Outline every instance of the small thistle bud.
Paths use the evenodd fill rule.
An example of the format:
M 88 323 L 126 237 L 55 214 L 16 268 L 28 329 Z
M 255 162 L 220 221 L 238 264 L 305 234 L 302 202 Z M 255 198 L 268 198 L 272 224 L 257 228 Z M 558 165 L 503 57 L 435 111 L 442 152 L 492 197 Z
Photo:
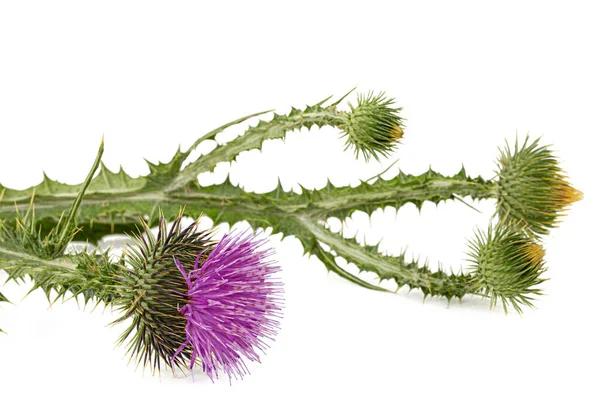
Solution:
M 538 138 L 529 145 L 527 137 L 520 149 L 517 141 L 513 153 L 508 145 L 501 151 L 501 155 L 497 162 L 499 183 L 499 191 L 497 207 L 497 214 L 501 220 L 505 220 L 510 223 L 521 223 L 531 233 L 538 236 L 547 234 L 551 228 L 556 227 L 558 221 L 571 204 L 582 199 L 584 195 L 570 185 L 566 176 L 559 166 L 559 162 L 547 146 L 540 146 Z
M 135 238 L 137 246 L 128 248 L 125 261 L 130 266 L 119 279 L 122 293 L 112 304 L 124 312 L 115 323 L 131 319 L 131 323 L 120 338 L 119 343 L 127 342 L 127 351 L 136 363 L 160 372 L 161 364 L 181 369 L 193 368 L 198 356 L 202 362 L 204 371 L 212 378 L 221 366 L 229 376 L 241 376 L 247 371 L 241 356 L 254 360 L 259 360 L 255 350 L 265 350 L 263 339 L 274 335 L 278 323 L 274 319 L 280 309 L 279 284 L 271 274 L 279 269 L 264 259 L 273 252 L 259 249 L 265 241 L 254 241 L 250 236 L 225 238 L 217 243 L 211 240 L 211 232 L 197 230 L 197 223 L 182 229 L 180 215 L 169 229 L 161 216 L 156 237 L 145 226 L 145 232 Z
M 281 306 L 281 284 L 273 275 L 280 269 L 267 260 L 271 255 L 271 251 L 264 248 L 265 240 L 256 240 L 250 235 L 227 236 L 227 234 L 203 261 L 200 254 L 192 268 L 186 274 L 186 269 L 179 260 L 174 260 L 188 285 L 188 303 L 180 309 L 187 321 L 186 330 L 187 338 L 178 351 L 191 347 L 190 370 L 194 365 L 197 356 L 201 358 L 204 372 L 213 380 L 213 375 L 218 378 L 219 367 L 230 377 L 240 378 L 248 372 L 244 359 L 259 361 L 257 350 L 265 352 L 267 345 L 264 339 L 272 339 L 278 329 Z
M 474 293 L 481 293 L 491 299 L 491 308 L 495 307 L 499 298 L 502 303 L 505 312 L 507 312 L 509 303 L 520 313 L 522 304 L 532 307 L 532 295 L 541 295 L 541 290 L 535 287 L 545 280 L 539 277 L 545 270 L 543 258 L 545 254 L 544 249 L 530 236 L 525 234 L 522 229 L 506 223 L 502 223 L 493 228 L 489 227 L 487 233 L 478 230 L 474 241 L 469 242 L 469 255 L 474 273 L 472 283 Z
M 402 121 L 398 114 L 401 109 L 392 107 L 394 100 L 386 98 L 384 92 L 376 96 L 371 92 L 365 96 L 359 94 L 356 107 L 349 103 L 351 111 L 343 114 L 343 121 L 338 125 L 346 139 L 346 149 L 353 146 L 356 156 L 361 152 L 367 161 L 372 155 L 377 161 L 380 155 L 386 156 L 391 152 L 398 141 L 404 135 Z

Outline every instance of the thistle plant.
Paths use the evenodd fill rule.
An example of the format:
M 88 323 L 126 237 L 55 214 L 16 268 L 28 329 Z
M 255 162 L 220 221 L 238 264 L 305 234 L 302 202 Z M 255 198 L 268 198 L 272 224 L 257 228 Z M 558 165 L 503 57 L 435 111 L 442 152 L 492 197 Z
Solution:
M 45 177 L 41 184 L 23 191 L 0 187 L 0 220 L 4 220 L 0 238 L 0 269 L 5 269 L 14 280 L 30 275 L 36 288 L 56 292 L 60 298 L 68 293 L 117 307 L 124 313 L 118 322 L 131 321 L 122 339 L 137 362 L 158 369 L 161 361 L 182 368 L 201 360 L 203 370 L 212 378 L 220 367 L 229 377 L 238 377 L 247 372 L 243 359 L 255 360 L 266 339 L 274 334 L 280 306 L 280 285 L 271 279 L 276 268 L 264 260 L 268 253 L 258 250 L 258 242 L 246 236 L 228 236 L 216 245 L 207 233 L 181 227 L 181 217 L 205 215 L 216 224 L 247 221 L 251 227 L 298 238 L 308 254 L 316 256 L 328 270 L 363 287 L 383 291 L 387 290 L 343 269 L 335 260 L 337 256 L 398 286 L 421 290 L 425 296 L 439 296 L 450 299 L 473 295 L 489 299 L 491 307 L 501 303 L 505 311 L 532 305 L 534 297 L 540 293 L 545 265 L 541 240 L 559 221 L 573 202 L 580 200 L 583 195 L 572 187 L 550 148 L 530 139 L 501 150 L 494 179 L 469 176 L 464 168 L 449 177 L 430 169 L 418 176 L 400 172 L 389 181 L 379 177 L 354 187 L 336 187 L 330 183 L 318 190 L 285 191 L 280 184 L 272 191 L 264 194 L 248 193 L 227 179 L 221 184 L 204 187 L 197 182 L 198 173 L 213 171 L 217 163 L 232 161 L 243 151 L 261 148 L 265 140 L 285 138 L 286 132 L 302 128 L 330 126 L 338 128 L 348 150 L 367 160 L 389 156 L 405 132 L 400 108 L 384 94 L 359 95 L 344 111 L 338 106 L 350 93 L 333 102 L 329 98 L 302 109 L 293 108 L 288 114 L 278 114 L 247 128 L 244 134 L 191 161 L 190 154 L 203 141 L 210 140 L 229 127 L 266 113 L 257 113 L 232 121 L 200 137 L 187 151 L 178 150 L 168 163 L 148 163 L 150 174 L 133 179 L 122 170 L 111 172 L 97 159 L 98 174 L 92 178 L 93 171 L 82 185 L 67 185 Z M 376 246 L 367 246 L 328 229 L 324 221 L 333 216 L 343 221 L 355 211 L 370 213 L 387 206 L 399 208 L 410 202 L 421 208 L 424 202 L 461 201 L 469 196 L 472 200 L 491 199 L 496 201 L 495 219 L 486 232 L 478 230 L 469 245 L 470 268 L 461 273 L 433 272 L 428 265 L 407 258 L 404 253 L 396 257 L 381 254 Z M 107 234 L 139 232 L 136 243 L 117 264 L 101 253 L 62 255 L 61 250 L 73 238 L 94 242 Z M 148 226 L 160 225 L 157 238 L 148 235 Z M 217 278 L 225 274 L 231 277 L 230 285 L 220 284 Z M 59 245 L 52 250 L 35 250 L 47 243 Z M 166 221 L 176 220 L 171 231 L 166 229 Z M 240 318 L 243 329 L 230 324 Z M 222 307 L 213 306 L 216 295 Z M 23 208 L 30 210 L 21 218 Z M 205 316 L 221 316 L 213 320 Z
M 212 240 L 213 232 L 198 230 L 198 220 L 186 227 L 182 227 L 182 214 L 168 227 L 165 218 L 160 218 L 157 236 L 153 235 L 149 227 L 145 226 L 143 232 L 133 237 L 134 244 L 128 247 L 120 259 L 112 261 L 107 252 L 68 254 L 52 259 L 32 255 L 21 263 L 2 263 L 10 279 L 23 280 L 27 275 L 34 281 L 34 289 L 42 288 L 50 298 L 51 289 L 57 292 L 53 301 L 63 298 L 83 296 L 84 300 L 111 307 L 122 314 L 112 324 L 129 324 L 117 342 L 126 346 L 130 359 L 135 363 L 159 372 L 163 366 L 184 370 L 199 365 L 212 378 L 221 367 L 230 378 L 240 378 L 248 372 L 244 360 L 259 361 L 258 351 L 264 351 L 277 332 L 282 306 L 282 286 L 275 273 L 278 269 L 270 258 L 274 255 L 263 240 L 258 240 L 251 234 L 224 237 L 219 241 Z
M 0 228 L 1 264 L 11 280 L 24 281 L 28 275 L 33 282 L 32 290 L 42 289 L 50 301 L 81 296 L 84 301 L 111 307 L 122 314 L 112 324 L 129 324 L 117 342 L 125 345 L 132 361 L 159 373 L 162 366 L 184 370 L 199 365 L 212 379 L 220 367 L 230 378 L 240 378 L 248 372 L 244 359 L 259 361 L 258 351 L 264 351 L 277 332 L 282 306 L 282 286 L 275 274 L 279 267 L 273 264 L 273 253 L 264 239 L 257 239 L 251 234 L 226 236 L 219 241 L 213 240 L 214 232 L 198 229 L 199 218 L 185 228 L 182 223 L 183 213 L 179 213 L 169 227 L 165 218 L 159 214 L 157 234 L 141 219 L 138 234 L 132 235 L 133 244 L 116 260 L 111 258 L 108 251 L 65 253 L 66 247 L 77 232 L 71 221 L 98 164 L 103 150 L 102 144 L 97 158 L 87 179 L 69 210 L 67 219 L 59 218 L 58 229 L 45 233 L 35 218 L 33 202 L 24 216 L 17 214 L 13 225 L 5 222 Z

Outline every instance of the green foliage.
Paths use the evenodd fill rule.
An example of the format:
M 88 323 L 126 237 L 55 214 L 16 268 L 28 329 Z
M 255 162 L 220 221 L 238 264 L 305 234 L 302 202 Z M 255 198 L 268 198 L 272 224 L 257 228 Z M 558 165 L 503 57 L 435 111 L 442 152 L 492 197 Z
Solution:
M 63 208 L 55 225 L 47 231 L 36 221 L 34 198 L 35 189 L 31 190 L 32 195 L 27 212 L 22 217 L 17 208 L 14 222 L 0 221 L 0 268 L 8 272 L 9 280 L 24 281 L 26 277 L 30 277 L 33 283 L 31 291 L 40 289 L 44 291 L 49 301 L 53 302 L 69 294 L 76 298 L 81 294 L 86 305 L 91 299 L 98 303 L 110 304 L 115 295 L 115 287 L 119 285 L 113 278 L 124 266 L 110 262 L 107 254 L 98 252 L 65 255 L 65 249 L 77 232 L 76 216 L 86 190 L 90 185 L 93 175 L 99 167 L 104 145 L 102 140 L 95 160 L 85 181 L 79 188 L 66 214 Z M 52 187 L 45 178 L 47 197 Z M 50 299 L 53 290 L 56 294 L 54 300 Z
M 76 229 L 69 228 L 63 213 L 58 219 L 57 225 L 47 233 L 43 232 L 41 226 L 36 225 L 33 203 L 23 217 L 18 212 L 13 224 L 5 222 L 0 225 L 0 237 L 5 248 L 18 251 L 34 254 L 39 257 L 45 259 L 52 259 L 61 256 L 69 242 L 73 239 L 76 233 Z
M 26 252 L 8 251 L 0 246 L 0 268 L 7 272 L 10 280 L 25 282 L 28 276 L 33 284 L 30 292 L 39 289 L 44 292 L 50 304 L 62 299 L 83 297 L 84 305 L 91 301 L 96 305 L 100 304 L 109 305 L 122 287 L 117 278 L 121 273 L 124 267 L 122 263 L 110 261 L 107 253 L 100 253 L 96 252 L 65 255 L 55 260 L 39 258 Z
M 42 232 L 42 227 L 37 225 L 35 215 L 34 194 L 36 189 L 33 189 L 27 212 L 22 218 L 17 207 L 14 225 L 3 221 L 0 225 L 0 241 L 7 249 L 31 254 L 43 259 L 53 259 L 62 256 L 69 242 L 73 240 L 77 231 L 75 220 L 75 216 L 83 199 L 86 190 L 89 186 L 95 172 L 99 166 L 104 147 L 104 141 L 102 140 L 95 160 L 84 182 L 80 187 L 65 217 L 64 212 L 61 213 L 55 226 L 46 233 Z
M 0 232 L 0 268 L 7 269 L 13 277 L 30 276 L 47 292 L 54 288 L 61 297 L 68 293 L 106 304 L 117 304 L 134 322 L 122 340 L 129 340 L 129 349 L 136 362 L 156 368 L 160 360 L 167 361 L 174 337 L 165 342 L 156 341 L 152 333 L 157 332 L 149 294 L 128 295 L 127 290 L 145 275 L 148 268 L 165 271 L 172 267 L 163 256 L 155 264 L 151 248 L 170 254 L 161 240 L 152 241 L 142 234 L 139 239 L 140 253 L 130 250 L 135 272 L 129 271 L 122 280 L 125 262 L 111 263 L 104 254 L 61 256 L 65 245 L 72 237 L 94 241 L 109 233 L 131 233 L 168 220 L 179 219 L 182 206 L 186 216 L 207 215 L 217 224 L 247 221 L 254 228 L 272 229 L 272 233 L 298 237 L 307 253 L 318 257 L 327 269 L 356 284 L 375 290 L 384 289 L 342 269 L 335 261 L 335 255 L 342 257 L 362 270 L 374 273 L 382 280 L 394 280 L 398 286 L 421 290 L 426 295 L 460 299 L 467 294 L 485 294 L 495 304 L 498 299 L 517 308 L 537 292 L 522 287 L 512 293 L 494 278 L 506 266 L 508 275 L 516 270 L 508 263 L 510 251 L 520 250 L 518 246 L 508 247 L 505 263 L 493 268 L 489 263 L 477 264 L 471 274 L 434 272 L 425 264 L 380 254 L 377 247 L 366 246 L 331 232 L 319 223 L 330 217 L 345 219 L 357 210 L 370 214 L 380 208 L 391 206 L 397 209 L 410 202 L 420 208 L 427 201 L 437 203 L 469 197 L 475 200 L 492 198 L 497 200 L 501 225 L 519 220 L 527 224 L 521 230 L 543 235 L 553 225 L 568 204 L 581 196 L 566 181 L 552 153 L 536 141 L 531 144 L 504 150 L 498 162 L 498 180 L 469 177 L 463 167 L 456 175 L 445 176 L 430 169 L 421 175 L 410 175 L 399 171 L 396 177 L 386 180 L 377 177 L 354 187 L 335 187 L 329 182 L 320 190 L 302 189 L 300 194 L 285 191 L 280 184 L 273 191 L 263 194 L 248 193 L 227 179 L 222 184 L 203 187 L 196 181 L 199 173 L 213 170 L 218 163 L 232 161 L 243 151 L 261 148 L 265 140 L 285 138 L 286 132 L 302 128 L 331 126 L 339 128 L 348 148 L 368 159 L 388 155 L 403 134 L 402 120 L 391 99 L 370 93 L 359 97 L 356 106 L 350 105 L 350 111 L 341 111 L 336 108 L 347 95 L 328 105 L 329 98 L 303 109 L 294 108 L 287 114 L 274 114 L 271 120 L 258 122 L 243 134 L 184 166 L 192 151 L 204 140 L 210 140 L 225 129 L 265 113 L 253 114 L 228 123 L 202 136 L 186 152 L 179 149 L 168 163 L 148 163 L 150 174 L 133 179 L 121 169 L 114 174 L 96 159 L 99 174 L 92 179 L 93 169 L 84 185 L 66 185 L 45 177 L 39 186 L 21 191 L 0 187 L 0 218 L 16 218 L 15 223 L 5 222 Z M 23 218 L 15 209 L 31 202 L 30 210 Z M 64 282 L 53 280 L 52 273 L 65 275 Z M 477 244 L 488 243 L 478 236 Z M 3 259 L 20 267 L 7 266 Z M 67 218 L 62 215 L 71 206 Z
M 331 270 L 337 273 L 335 267 L 339 268 L 330 252 L 323 249 L 317 242 L 325 244 L 337 255 L 342 257 L 348 262 L 355 264 L 361 272 L 374 272 L 380 280 L 389 279 L 395 281 L 399 289 L 406 286 L 411 290 L 416 289 L 420 290 L 425 296 L 433 296 L 445 297 L 449 301 L 453 298 L 461 299 L 467 294 L 475 294 L 468 277 L 462 274 L 447 273 L 441 270 L 432 273 L 426 262 L 421 268 L 416 260 L 407 261 L 404 252 L 397 257 L 382 255 L 376 246 L 361 245 L 354 239 L 345 238 L 340 234 L 333 233 L 322 225 L 308 218 L 302 218 L 300 222 L 316 240 L 311 244 L 307 239 L 302 240 L 305 250 L 314 254 Z M 361 280 L 358 284 L 368 288 L 370 284 Z M 360 278 L 352 276 L 355 280 Z M 383 290 L 376 286 L 377 290 Z

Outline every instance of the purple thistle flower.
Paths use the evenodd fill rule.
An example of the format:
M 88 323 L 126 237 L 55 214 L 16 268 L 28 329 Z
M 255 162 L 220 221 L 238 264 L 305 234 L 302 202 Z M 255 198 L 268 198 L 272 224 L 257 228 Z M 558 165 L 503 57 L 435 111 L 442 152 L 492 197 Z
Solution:
M 277 331 L 282 308 L 282 284 L 274 275 L 280 268 L 267 260 L 273 253 L 272 249 L 262 247 L 268 239 L 257 239 L 251 234 L 243 234 L 236 235 L 225 235 L 202 263 L 203 253 L 198 254 L 193 269 L 187 273 L 183 265 L 175 258 L 175 263 L 187 283 L 189 302 L 180 309 L 187 321 L 185 330 L 187 339 L 179 348 L 173 358 L 189 345 L 193 348 L 190 360 L 190 370 L 194 366 L 197 356 L 202 360 L 203 370 L 213 382 L 213 373 L 217 379 L 220 367 L 229 377 L 242 378 L 248 371 L 243 358 L 253 361 L 260 361 L 257 351 L 265 351 L 268 346 L 265 340 L 272 340 Z

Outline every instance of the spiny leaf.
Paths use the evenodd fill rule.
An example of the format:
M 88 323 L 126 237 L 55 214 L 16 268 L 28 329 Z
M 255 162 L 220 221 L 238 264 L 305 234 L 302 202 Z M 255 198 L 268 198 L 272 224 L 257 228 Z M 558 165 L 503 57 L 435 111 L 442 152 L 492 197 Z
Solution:
M 441 296 L 448 299 L 455 298 L 461 299 L 467 294 L 474 294 L 468 277 L 462 274 L 457 275 L 453 273 L 448 274 L 442 271 L 432 272 L 426 264 L 421 268 L 415 260 L 407 262 L 403 254 L 397 257 L 386 256 L 379 253 L 376 246 L 362 246 L 354 239 L 348 239 L 339 234 L 333 233 L 323 226 L 307 218 L 301 218 L 298 222 L 320 241 L 328 245 L 339 256 L 356 265 L 360 271 L 374 272 L 381 280 L 392 279 L 397 283 L 399 288 L 406 285 L 411 289 L 418 288 L 426 295 Z M 313 247 L 308 251 L 319 251 Z
M 248 115 L 225 124 L 209 132 L 198 139 L 193 143 L 187 151 L 183 152 L 179 147 L 171 161 L 164 163 L 154 163 L 146 161 L 150 169 L 150 174 L 146 177 L 149 183 L 149 186 L 163 188 L 170 185 L 172 181 L 178 177 L 180 173 L 182 165 L 187 159 L 192 151 L 197 148 L 199 144 L 206 140 L 214 139 L 216 135 L 222 132 L 229 127 L 239 124 L 246 121 L 251 118 L 262 115 L 271 111 L 271 110 Z
M 169 162 L 154 164 L 148 161 L 151 172 L 148 176 L 134 178 L 126 174 L 121 166 L 117 172 L 110 171 L 104 163 L 100 164 L 99 174 L 90 182 L 86 192 L 88 196 L 108 196 L 116 194 L 124 195 L 145 192 L 153 188 L 163 188 L 165 184 L 170 183 L 174 177 L 179 171 L 183 163 L 194 149 L 203 141 L 210 139 L 230 126 L 241 123 L 253 117 L 261 115 L 269 111 L 249 115 L 230 122 L 215 129 L 199 138 L 187 151 L 183 152 L 179 149 Z M 66 184 L 50 179 L 44 172 L 44 178 L 40 184 L 24 190 L 17 190 L 6 188 L 0 184 L 0 201 L 9 204 L 27 202 L 34 193 L 40 198 L 59 199 L 75 196 L 81 189 L 81 184 L 73 185 Z M 12 210 L 4 209 L 4 211 L 14 211 L 14 205 Z
M 274 113 L 273 119 L 267 121 L 261 120 L 256 126 L 248 128 L 244 134 L 217 148 L 185 167 L 164 189 L 168 192 L 175 191 L 184 187 L 190 182 L 195 182 L 200 173 L 213 171 L 218 163 L 233 161 L 241 152 L 256 149 L 261 149 L 264 141 L 271 139 L 282 139 L 287 132 L 304 127 L 309 128 L 313 126 L 336 125 L 341 121 L 339 112 L 330 107 L 323 107 L 321 103 L 312 106 L 308 106 L 303 110 L 293 108 L 289 114 L 280 114 Z
M 182 204 L 186 205 L 185 214 L 194 217 L 202 213 L 217 223 L 233 223 L 246 220 L 255 228 L 273 228 L 273 233 L 281 232 L 286 236 L 295 236 L 301 239 L 306 251 L 320 257 L 327 267 L 345 278 L 349 278 L 348 274 L 324 257 L 319 247 L 314 245 L 314 233 L 307 232 L 298 222 L 298 218 L 307 218 L 312 221 L 332 216 L 345 217 L 358 210 L 370 213 L 381 207 L 390 206 L 399 207 L 409 201 L 419 205 L 426 200 L 438 202 L 444 199 L 453 199 L 457 192 L 463 195 L 468 194 L 475 198 L 482 198 L 494 193 L 494 186 L 480 178 L 469 178 L 463 168 L 455 176 L 447 177 L 430 170 L 420 175 L 414 176 L 399 172 L 397 177 L 387 181 L 380 178 L 372 183 L 363 183 L 357 187 L 335 187 L 330 182 L 321 190 L 302 190 L 301 194 L 286 192 L 279 182 L 273 191 L 263 194 L 247 193 L 227 179 L 221 184 L 202 188 L 197 183 L 187 186 L 183 192 L 163 195 L 160 202 L 153 201 L 153 193 L 139 194 L 133 202 L 119 203 L 116 195 L 103 214 L 95 214 L 92 229 L 84 228 L 89 232 L 120 232 L 135 229 L 136 219 L 145 215 L 150 216 L 148 223 L 156 223 L 152 217 L 159 206 L 167 219 L 176 218 Z M 458 286 L 447 291 L 457 298 L 465 295 L 453 276 L 434 275 L 426 269 L 418 270 L 418 265 L 384 258 L 366 260 L 355 257 L 352 261 L 362 270 L 374 272 L 382 279 L 394 279 L 400 286 L 407 285 L 425 290 L 443 292 L 445 286 Z M 355 244 L 354 254 L 364 251 L 359 244 Z M 397 274 L 403 269 L 408 271 L 409 277 Z M 354 276 L 353 281 L 364 286 L 372 285 L 363 281 L 359 283 Z M 92 204 L 92 211 L 97 212 L 97 204 Z M 86 215 L 84 198 L 82 216 Z M 129 210 L 127 215 L 118 210 Z
M 10 224 L 5 222 L 0 225 L 0 243 L 4 243 L 5 247 L 14 251 L 28 253 L 37 257 L 48 259 L 60 257 L 64 252 L 69 242 L 73 240 L 77 229 L 74 221 L 86 190 L 91 182 L 92 178 L 100 163 L 104 147 L 104 141 L 102 140 L 95 160 L 84 182 L 80 187 L 76 196 L 66 214 L 61 213 L 56 224 L 49 232 L 45 233 L 39 227 L 35 216 L 34 195 L 32 195 L 29 207 L 25 215 L 21 216 L 18 210 L 14 223 Z
M 375 285 L 367 282 L 361 279 L 340 267 L 335 260 L 335 259 L 331 254 L 317 245 L 312 248 L 316 250 L 314 255 L 324 264 L 328 271 L 331 271 L 335 273 L 339 276 L 345 279 L 362 287 L 373 290 L 380 291 L 388 291 L 388 290 L 380 286 Z

